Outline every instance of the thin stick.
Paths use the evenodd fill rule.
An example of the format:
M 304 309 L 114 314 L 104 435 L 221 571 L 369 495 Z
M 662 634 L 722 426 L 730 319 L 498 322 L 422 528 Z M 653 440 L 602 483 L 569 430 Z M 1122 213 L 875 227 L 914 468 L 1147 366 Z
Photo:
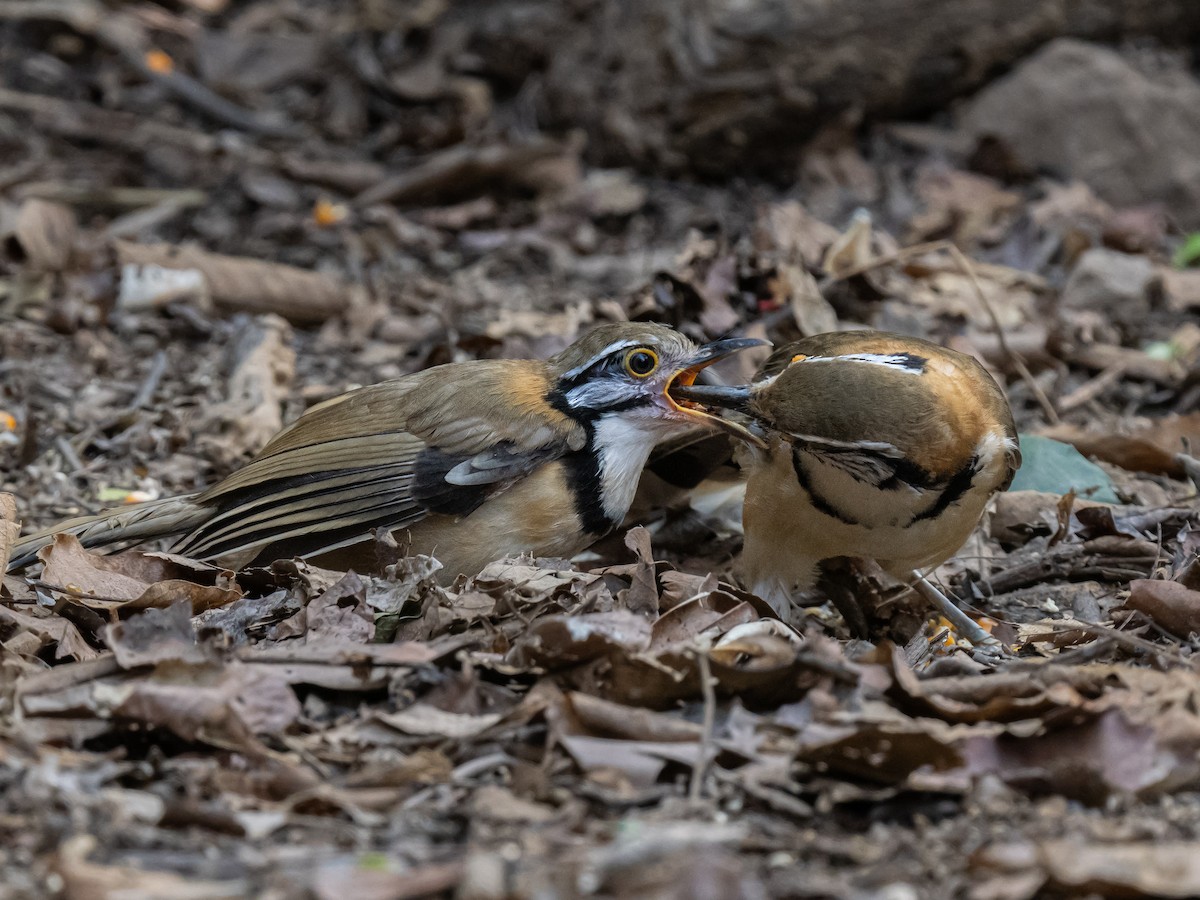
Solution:
M 979 300 L 990 318 L 1001 351 L 1028 386 L 1051 424 L 1057 424 L 1061 421 L 1057 411 L 1029 370 L 1022 356 L 1011 348 L 1007 341 L 1003 327 L 993 306 L 983 289 L 971 262 L 955 244 L 946 241 L 946 248 L 968 279 Z
M 943 250 L 953 246 L 948 240 L 939 240 L 902 248 L 894 252 L 876 257 L 864 263 L 836 275 L 832 275 L 822 279 L 820 286 L 823 290 L 825 286 L 851 278 L 896 262 L 901 262 L 914 257 Z
M 689 789 L 689 802 L 698 804 L 702 795 L 703 783 L 713 756 L 712 748 L 716 702 L 714 684 L 707 652 L 702 650 L 697 655 L 704 707 L 700 753 L 693 771 Z
M 1098 374 L 1068 394 L 1061 396 L 1058 402 L 1058 409 L 1066 413 L 1095 399 L 1109 387 L 1118 381 L 1127 373 L 1128 365 L 1124 360 L 1117 362 L 1103 370 Z

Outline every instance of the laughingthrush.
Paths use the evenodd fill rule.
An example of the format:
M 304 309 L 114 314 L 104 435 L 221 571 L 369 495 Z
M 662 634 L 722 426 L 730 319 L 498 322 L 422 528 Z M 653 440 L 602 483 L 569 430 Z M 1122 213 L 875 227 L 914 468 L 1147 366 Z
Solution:
M 494 559 L 523 552 L 546 556 L 571 556 L 617 526 L 626 514 L 650 452 L 659 441 L 699 427 L 743 430 L 696 407 L 675 402 L 667 391 L 673 386 L 691 384 L 703 368 L 740 349 L 763 343 L 752 339 L 722 340 L 699 347 L 683 335 L 662 325 L 623 323 L 598 326 L 550 360 L 490 360 L 453 363 L 348 392 L 312 408 L 268 443 L 248 464 L 203 492 L 123 508 L 63 523 L 20 540 L 11 558 L 10 570 L 29 564 L 56 533 L 70 532 L 89 548 L 175 536 L 174 552 L 233 566 L 297 556 L 331 567 L 377 569 L 375 530 L 407 534 L 412 551 L 437 556 L 446 575 L 473 574 Z

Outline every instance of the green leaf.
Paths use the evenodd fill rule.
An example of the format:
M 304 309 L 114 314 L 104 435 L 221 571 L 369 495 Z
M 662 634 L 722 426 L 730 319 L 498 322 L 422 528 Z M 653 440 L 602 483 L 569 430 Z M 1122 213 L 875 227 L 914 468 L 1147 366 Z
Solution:
M 98 492 L 97 499 L 103 503 L 107 503 L 124 502 L 128 497 L 132 489 L 117 487 L 105 487 Z
M 1188 235 L 1183 244 L 1178 247 L 1172 258 L 1172 263 L 1175 268 L 1183 269 L 1194 265 L 1200 261 L 1200 232 L 1193 232 Z
M 1023 462 L 1009 490 L 1031 490 L 1063 495 L 1074 489 L 1081 498 L 1108 503 L 1119 503 L 1113 483 L 1103 469 L 1086 458 L 1072 445 L 1042 436 L 1023 434 L 1019 438 Z

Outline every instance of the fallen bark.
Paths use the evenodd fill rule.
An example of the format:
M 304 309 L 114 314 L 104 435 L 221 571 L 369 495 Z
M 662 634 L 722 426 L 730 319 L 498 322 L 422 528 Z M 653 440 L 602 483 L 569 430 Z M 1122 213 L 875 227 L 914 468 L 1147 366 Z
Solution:
M 279 263 L 213 253 L 198 248 L 163 244 L 139 244 L 117 240 L 115 247 L 119 264 L 123 266 L 153 266 L 174 270 L 193 270 L 201 274 L 209 297 L 218 309 L 252 313 L 274 313 L 295 324 L 317 324 L 343 312 L 352 304 L 352 291 L 350 286 L 330 276 Z

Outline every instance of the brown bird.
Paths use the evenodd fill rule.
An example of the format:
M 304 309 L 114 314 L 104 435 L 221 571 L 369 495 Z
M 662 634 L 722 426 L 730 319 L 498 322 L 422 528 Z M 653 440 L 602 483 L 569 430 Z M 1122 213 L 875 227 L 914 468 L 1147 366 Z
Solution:
M 677 331 L 657 324 L 622 323 L 598 326 L 550 360 L 490 360 L 453 363 L 349 392 L 315 406 L 271 440 L 252 461 L 214 486 L 199 493 L 145 503 L 63 523 L 18 541 L 9 570 L 27 566 L 57 533 L 72 533 L 89 548 L 179 535 L 174 552 L 235 567 L 298 555 L 323 565 L 369 571 L 377 567 L 373 529 L 409 533 L 413 552 L 436 555 L 446 576 L 475 573 L 494 559 L 523 552 L 549 556 L 571 556 L 617 526 L 627 512 L 649 453 L 660 440 L 703 426 L 744 431 L 700 409 L 678 405 L 667 393 L 672 385 L 692 383 L 703 368 L 738 350 L 764 342 L 750 339 L 722 340 L 699 347 Z
M 749 386 L 729 387 L 678 384 L 670 392 L 683 403 L 735 410 L 751 417 L 755 441 L 747 442 L 738 459 L 748 474 L 743 518 L 745 543 L 742 566 L 750 588 L 784 615 L 794 590 L 813 587 L 821 560 L 846 556 L 875 560 L 889 574 L 917 588 L 975 642 L 986 640 L 985 633 L 921 575 L 951 557 L 965 542 L 993 494 L 1008 487 L 1021 460 L 1011 408 L 996 381 L 975 359 L 921 339 L 874 331 L 853 331 L 816 335 L 775 350 Z

